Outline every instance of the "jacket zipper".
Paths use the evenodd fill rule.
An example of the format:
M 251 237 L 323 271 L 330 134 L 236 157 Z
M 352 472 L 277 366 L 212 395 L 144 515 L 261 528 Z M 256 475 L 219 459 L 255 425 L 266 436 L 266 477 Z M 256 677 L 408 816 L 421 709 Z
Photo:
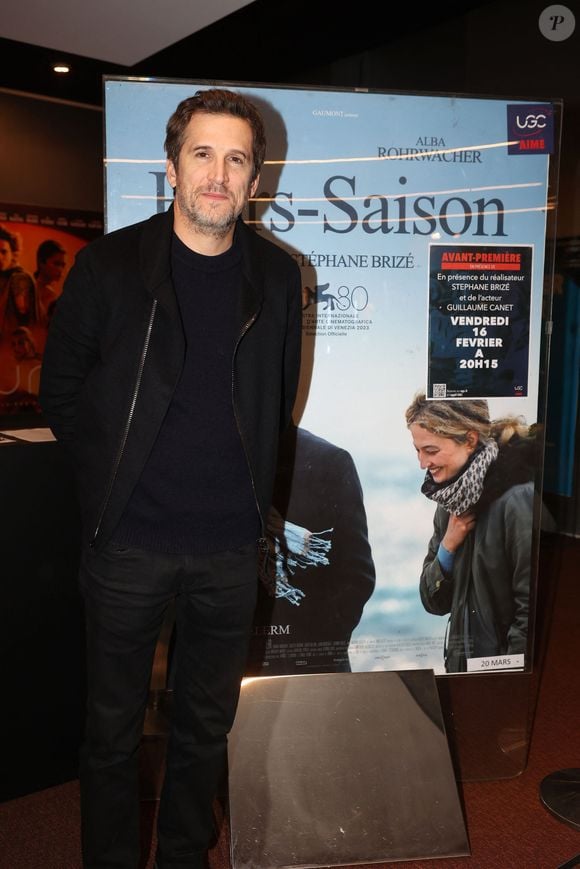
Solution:
M 262 531 L 262 535 L 258 540 L 258 547 L 263 552 L 268 552 L 268 543 L 265 534 L 265 526 L 256 491 L 254 476 L 245 441 L 237 409 L 235 397 L 235 381 L 234 364 L 238 349 L 242 339 L 256 320 L 258 312 L 255 312 L 249 320 L 247 321 L 239 335 L 234 350 L 232 361 L 232 403 L 236 424 L 248 466 L 252 488 Z
M 93 536 L 90 546 L 94 547 L 101 528 L 102 522 L 107 508 L 123 455 L 132 421 L 140 387 L 145 363 L 148 351 L 157 305 L 157 299 L 154 299 L 139 363 L 135 385 L 123 433 L 120 444 L 106 491 L 102 506 L 98 518 Z

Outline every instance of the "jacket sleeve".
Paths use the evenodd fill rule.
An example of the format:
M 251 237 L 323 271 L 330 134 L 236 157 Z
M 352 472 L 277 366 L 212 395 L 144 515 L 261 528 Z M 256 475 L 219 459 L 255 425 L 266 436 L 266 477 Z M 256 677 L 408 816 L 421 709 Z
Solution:
M 300 370 L 302 330 L 302 311 L 301 274 L 298 265 L 293 262 L 291 275 L 289 279 L 288 298 L 287 327 L 284 350 L 284 377 L 282 397 L 282 414 L 281 425 L 282 429 L 286 429 L 290 422 L 293 408 L 296 399 Z
M 529 603 L 532 542 L 533 508 L 533 484 L 514 487 L 505 506 L 504 518 L 507 550 L 511 555 L 513 568 L 512 589 L 514 607 L 512 621 L 508 631 L 508 653 L 522 653 L 526 651 L 529 619 Z
M 424 560 L 420 580 L 420 594 L 423 605 L 426 611 L 436 615 L 444 615 L 450 613 L 453 594 L 453 578 L 445 575 L 442 570 L 437 555 L 439 545 L 444 535 L 447 523 L 447 515 L 438 507 L 434 517 L 434 533 L 429 543 L 427 555 Z
M 99 357 L 98 337 L 99 332 L 100 308 L 94 280 L 85 251 L 81 251 L 68 275 L 61 295 L 57 301 L 50 325 L 42 365 L 39 396 L 43 413 L 56 438 L 69 446 L 74 441 L 78 401 L 84 383 Z

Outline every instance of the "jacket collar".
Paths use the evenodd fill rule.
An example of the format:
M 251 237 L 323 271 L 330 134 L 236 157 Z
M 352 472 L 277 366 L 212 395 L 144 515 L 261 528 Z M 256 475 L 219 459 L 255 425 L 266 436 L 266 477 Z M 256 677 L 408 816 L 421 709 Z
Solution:
M 166 212 L 153 215 L 144 225 L 141 246 L 141 264 L 143 276 L 149 293 L 156 298 L 162 306 L 172 309 L 175 305 L 175 295 L 171 279 L 171 246 L 173 230 L 173 204 Z M 256 240 L 253 229 L 248 228 L 240 216 L 236 225 L 236 231 L 239 235 L 242 249 L 244 281 L 240 306 L 240 316 L 244 321 L 255 314 L 261 306 L 264 289 L 264 279 L 262 267 L 262 261 L 256 248 Z
M 173 228 L 173 204 L 168 211 L 154 215 L 144 223 L 141 244 L 140 259 L 143 278 L 148 292 L 163 305 L 172 307 L 175 303 L 175 298 L 171 278 L 171 244 Z
M 256 238 L 254 230 L 250 229 L 240 217 L 236 225 L 236 232 L 239 236 L 242 249 L 244 279 L 240 303 L 240 316 L 244 322 L 255 315 L 259 310 L 262 304 L 264 292 L 263 262 L 256 247 Z

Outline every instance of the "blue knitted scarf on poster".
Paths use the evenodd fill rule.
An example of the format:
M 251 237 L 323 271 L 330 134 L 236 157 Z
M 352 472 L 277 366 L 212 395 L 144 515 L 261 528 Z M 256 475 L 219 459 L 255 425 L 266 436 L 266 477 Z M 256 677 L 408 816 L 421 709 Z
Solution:
M 267 526 L 268 550 L 260 564 L 259 575 L 270 595 L 277 598 L 284 598 L 297 607 L 306 595 L 304 591 L 293 585 L 290 579 L 298 569 L 306 569 L 313 566 L 325 566 L 329 564 L 328 554 L 332 547 L 332 540 L 322 536 L 332 534 L 333 528 L 318 532 L 313 532 L 303 527 L 283 519 L 273 507 L 269 515 Z

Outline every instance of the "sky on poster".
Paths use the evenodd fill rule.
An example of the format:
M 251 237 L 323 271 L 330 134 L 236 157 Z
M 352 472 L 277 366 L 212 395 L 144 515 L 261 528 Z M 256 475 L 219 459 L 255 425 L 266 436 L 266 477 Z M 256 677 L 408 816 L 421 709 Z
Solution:
M 357 635 L 432 637 L 439 641 L 434 651 L 401 653 L 389 667 L 431 666 L 440 672 L 444 620 L 424 613 L 417 595 L 418 575 L 431 531 L 433 507 L 418 491 L 423 479 L 404 422 L 404 411 L 416 391 L 425 388 L 427 371 L 427 316 L 430 243 L 533 245 L 532 308 L 528 397 L 489 400 L 492 417 L 517 412 L 530 423 L 537 420 L 548 157 L 542 154 L 507 155 L 507 100 L 230 85 L 254 99 L 265 116 L 268 135 L 268 163 L 263 170 L 257 195 L 278 192 L 279 212 L 258 206 L 261 231 L 300 260 L 305 287 L 325 286 L 337 296 L 367 300 L 366 308 L 357 311 L 349 302 L 343 324 L 336 320 L 339 312 L 317 306 L 317 336 L 305 336 L 303 375 L 296 419 L 304 427 L 351 451 L 361 477 L 377 574 L 377 590 L 365 610 Z M 158 176 L 164 169 L 163 143 L 167 119 L 179 101 L 206 84 L 111 79 L 105 85 L 106 226 L 108 231 L 144 219 L 157 210 Z M 492 206 L 484 219 L 484 235 L 473 235 L 478 218 L 473 214 L 467 232 L 463 199 L 474 213 L 480 198 L 501 200 L 505 235 L 495 236 L 497 218 Z M 451 235 L 444 233 L 438 220 L 434 231 L 413 213 L 413 203 L 421 196 L 431 197 L 433 207 L 421 199 L 422 207 L 436 214 L 446 208 Z M 363 218 L 381 206 L 388 206 L 387 232 L 381 232 L 377 217 L 368 219 L 375 232 L 364 232 Z M 439 151 L 447 157 L 402 159 L 413 148 L 420 152 Z M 342 255 L 352 257 L 355 265 L 347 268 L 328 260 Z M 408 219 L 402 232 L 395 220 L 404 202 Z M 372 267 L 377 257 L 388 257 L 391 267 Z M 163 191 L 168 206 L 172 191 L 165 185 Z M 358 668 L 368 668 L 363 655 Z

